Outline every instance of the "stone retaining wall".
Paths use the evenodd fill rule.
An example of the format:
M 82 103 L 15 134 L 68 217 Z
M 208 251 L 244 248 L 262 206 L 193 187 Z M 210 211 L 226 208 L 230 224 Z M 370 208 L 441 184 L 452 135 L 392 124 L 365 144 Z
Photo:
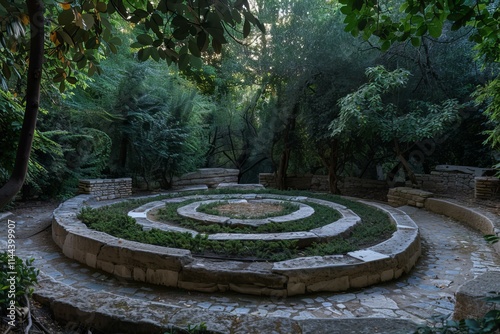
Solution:
M 424 207 L 425 201 L 428 198 L 433 196 L 433 193 L 417 189 L 406 187 L 397 187 L 389 189 L 388 198 L 389 204 L 395 207 L 407 205 L 422 208 Z
M 458 194 L 467 197 L 472 198 L 474 194 L 475 183 L 474 178 L 475 178 L 474 174 L 443 172 L 432 171 L 430 174 L 415 174 L 420 189 L 442 195 L 449 195 L 453 197 Z M 408 184 L 409 187 L 412 184 Z
M 465 207 L 461 205 L 448 200 L 433 198 L 428 198 L 425 202 L 425 209 L 435 213 L 444 215 L 454 219 L 467 225 L 480 232 L 484 235 L 495 235 L 500 236 L 500 216 L 494 215 L 487 212 Z M 499 255 L 500 253 L 500 241 L 492 245 Z
M 500 198 L 500 179 L 495 177 L 476 177 L 472 174 L 444 172 L 438 172 L 434 171 L 429 174 L 415 174 L 420 189 L 437 194 L 455 197 L 458 195 L 461 197 L 484 199 L 496 199 Z M 380 193 L 386 193 L 389 187 L 386 181 L 375 180 L 352 177 L 344 177 L 338 183 L 338 187 L 341 191 L 343 195 L 365 198 L 386 200 L 380 196 Z M 287 177 L 287 184 L 290 189 L 321 191 L 329 191 L 328 175 L 291 175 Z M 259 183 L 270 188 L 276 188 L 275 174 L 271 173 L 261 173 L 259 176 Z M 411 183 L 406 183 L 409 188 Z
M 120 198 L 130 196 L 132 193 L 132 178 L 118 178 L 116 179 L 83 179 L 79 180 L 78 192 L 81 194 L 87 194 L 95 196 L 99 200 Z
M 172 183 L 174 188 L 190 187 L 196 185 L 205 185 L 209 188 L 215 188 L 221 183 L 238 183 L 238 179 L 239 171 L 236 169 L 212 168 L 204 168 L 196 170 L 198 171 L 185 174 L 178 178 L 174 178 Z
M 386 200 L 385 196 L 389 188 L 387 182 L 378 180 L 364 179 L 353 177 L 345 177 L 338 181 L 337 185 L 343 195 L 371 199 Z M 286 178 L 287 185 L 290 189 L 320 191 L 329 191 L 329 183 L 327 175 L 291 175 Z M 276 188 L 275 174 L 271 173 L 259 173 L 259 183 L 263 185 L 267 188 Z
M 500 178 L 496 177 L 475 177 L 475 199 L 483 199 L 487 200 L 496 199 L 500 199 Z
M 321 291 L 343 291 L 353 288 L 360 288 L 395 279 L 411 270 L 421 253 L 419 232 L 417 226 L 404 212 L 382 204 L 369 203 L 388 213 L 398 229 L 390 239 L 378 245 L 362 250 L 341 255 L 307 257 L 272 263 L 268 262 L 249 262 L 214 260 L 193 257 L 188 250 L 169 248 L 143 244 L 126 240 L 122 240 L 101 232 L 90 230 L 75 217 L 90 198 L 90 195 L 80 195 L 63 203 L 54 212 L 52 235 L 55 242 L 67 257 L 117 276 L 143 282 L 198 291 L 212 292 L 229 290 L 249 294 L 282 297 Z

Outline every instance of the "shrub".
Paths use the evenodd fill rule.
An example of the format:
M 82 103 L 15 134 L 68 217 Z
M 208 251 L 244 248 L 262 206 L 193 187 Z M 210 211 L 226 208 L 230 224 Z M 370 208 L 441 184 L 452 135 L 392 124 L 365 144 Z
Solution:
M 24 296 L 30 296 L 33 292 L 33 285 L 37 283 L 37 277 L 39 272 L 36 268 L 32 266 L 34 259 L 28 259 L 24 261 L 16 256 L 12 257 L 8 252 L 2 252 L 0 255 L 0 305 L 2 314 L 6 314 L 8 308 L 11 300 L 14 300 L 16 306 L 20 306 L 24 304 Z

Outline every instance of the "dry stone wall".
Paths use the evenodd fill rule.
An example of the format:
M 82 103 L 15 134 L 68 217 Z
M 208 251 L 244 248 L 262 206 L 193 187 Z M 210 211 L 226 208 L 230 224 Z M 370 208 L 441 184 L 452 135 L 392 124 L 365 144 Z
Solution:
M 236 169 L 212 168 L 204 168 L 196 170 L 198 171 L 185 174 L 178 178 L 173 178 L 173 188 L 175 189 L 197 185 L 205 185 L 209 188 L 216 188 L 219 184 L 224 183 L 238 183 L 238 179 L 239 171 Z
M 462 197 L 467 197 L 472 198 L 474 194 L 475 182 L 473 174 L 443 172 L 436 172 L 434 171 L 429 174 L 416 174 L 416 176 L 419 188 L 436 194 L 445 195 L 449 195 L 453 197 L 459 195 Z
M 358 178 L 354 177 L 344 177 L 337 185 L 343 195 L 371 199 L 385 200 L 387 192 L 389 188 L 385 181 Z M 290 189 L 321 191 L 329 191 L 329 181 L 327 175 L 292 175 L 287 177 L 286 183 Z M 259 173 L 259 183 L 263 185 L 267 188 L 276 188 L 276 183 L 274 173 Z
M 115 179 L 83 179 L 79 180 L 79 184 L 78 191 L 81 194 L 86 194 L 95 196 L 97 200 L 101 200 L 119 198 L 130 196 L 132 193 L 132 178 L 117 178 Z
M 431 172 L 431 174 L 416 174 L 419 189 L 441 195 L 445 195 L 453 198 L 460 197 L 493 200 L 500 198 L 500 179 L 496 177 L 475 177 L 474 174 L 443 172 Z M 390 188 L 386 181 L 375 180 L 350 177 L 345 177 L 339 181 L 338 186 L 343 195 L 365 198 L 382 200 L 386 200 L 385 195 Z M 292 175 L 287 178 L 287 184 L 290 189 L 308 190 L 317 191 L 329 191 L 328 175 Z M 258 182 L 267 188 L 276 188 L 275 174 L 271 173 L 260 173 Z M 406 186 L 411 187 L 410 182 Z
M 389 189 L 388 198 L 389 204 L 395 207 L 407 205 L 422 208 L 424 207 L 426 199 L 433 196 L 433 193 L 425 191 L 419 189 L 415 189 L 407 187 L 398 187 Z
M 483 199 L 487 200 L 494 199 L 500 199 L 500 178 L 494 177 L 475 177 L 475 199 Z

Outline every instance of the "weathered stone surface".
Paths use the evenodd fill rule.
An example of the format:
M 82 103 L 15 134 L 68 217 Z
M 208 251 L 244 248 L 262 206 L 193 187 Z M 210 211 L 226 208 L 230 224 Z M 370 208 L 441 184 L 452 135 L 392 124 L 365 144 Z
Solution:
M 216 188 L 219 184 L 224 183 L 237 183 L 239 171 L 236 169 L 212 168 L 204 168 L 202 169 L 198 169 L 197 171 L 185 174 L 178 178 L 173 178 L 173 187 L 176 188 L 188 186 L 199 185 L 204 185 L 210 188 Z
M 309 231 L 314 233 L 321 239 L 325 239 L 327 240 L 337 236 L 347 236 L 354 227 L 362 221 L 359 217 L 356 218 L 342 218 L 337 221 L 319 228 L 313 229 Z
M 500 272 L 488 272 L 468 282 L 461 286 L 456 294 L 456 300 L 455 309 L 453 315 L 454 319 L 459 320 L 471 318 L 475 319 L 484 317 L 484 316 L 489 310 L 496 309 L 500 310 L 500 306 L 498 304 L 488 303 L 484 300 L 487 297 L 492 295 L 488 292 L 500 292 Z
M 226 189 L 245 190 L 260 190 L 265 188 L 262 184 L 247 184 L 229 183 L 219 183 L 216 189 Z
M 261 287 L 280 288 L 284 288 L 287 280 L 285 276 L 271 272 L 272 263 L 256 262 L 224 261 L 219 260 L 198 259 L 190 264 L 185 266 L 180 274 L 179 280 L 186 282 L 212 282 L 216 281 L 221 284 L 253 284 Z
M 158 269 L 166 269 L 174 271 L 180 271 L 183 265 L 192 262 L 191 252 L 187 250 L 163 247 L 123 240 L 108 243 L 102 247 L 97 257 L 97 261 L 103 261 L 118 264 L 124 264 L 132 267 Z
M 492 200 L 500 198 L 500 178 L 496 177 L 475 177 L 475 193 L 474 195 L 476 199 L 481 199 Z
M 161 269 L 154 269 L 148 268 L 146 272 L 146 282 L 153 284 L 168 286 L 173 287 L 178 287 L 178 281 L 179 275 L 178 271 Z
M 480 231 L 484 234 L 494 234 L 496 228 L 500 228 L 500 218 L 497 217 L 496 219 L 490 218 L 484 214 L 473 209 L 464 207 L 460 205 L 444 199 L 430 199 L 426 201 L 425 208 L 428 210 L 436 213 L 445 215 L 470 226 L 475 229 Z
M 390 257 L 389 256 L 367 249 L 362 249 L 364 250 L 360 250 L 352 252 L 347 253 L 347 256 L 348 255 L 359 260 L 366 262 L 374 261 L 383 259 L 387 259 Z
M 312 284 L 308 284 L 306 288 L 308 292 L 313 292 L 330 291 L 334 292 L 339 291 L 346 291 L 351 288 L 349 276 L 343 276 L 336 278 L 317 282 Z
M 389 189 L 388 200 L 389 204 L 395 207 L 400 206 L 406 205 L 422 207 L 426 199 L 433 196 L 433 193 L 425 191 L 419 189 L 415 189 L 407 187 L 398 187 Z
M 490 168 L 483 168 L 467 166 L 451 165 L 437 165 L 435 168 L 436 171 L 441 172 L 458 172 L 468 174 L 472 174 L 476 176 L 482 176 L 486 173 L 491 172 L 495 173 L 495 170 Z
M 132 178 L 119 178 L 117 179 L 83 179 L 79 180 L 79 194 L 89 194 L 94 196 L 97 200 L 118 198 L 130 196 L 132 193 Z
M 220 233 L 209 235 L 208 238 L 210 240 L 233 240 L 258 241 L 256 240 L 265 241 L 292 240 L 298 240 L 298 247 L 304 247 L 311 244 L 319 239 L 316 234 L 311 232 L 284 232 L 282 233 L 264 233 L 258 234 L 230 233 Z

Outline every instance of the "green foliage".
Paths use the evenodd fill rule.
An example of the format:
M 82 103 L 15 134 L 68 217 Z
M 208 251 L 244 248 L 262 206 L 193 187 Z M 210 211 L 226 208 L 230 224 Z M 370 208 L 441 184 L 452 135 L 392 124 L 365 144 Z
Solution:
M 496 235 L 485 235 L 484 238 L 489 244 L 493 244 L 499 242 L 500 240 L 500 236 Z
M 500 63 L 500 36 L 497 32 L 497 28 L 500 23 L 500 7 L 491 5 L 490 1 L 477 1 L 468 3 L 461 1 L 428 0 L 422 1 L 404 1 L 399 9 L 399 14 L 389 16 L 387 13 L 394 10 L 392 2 L 382 4 L 376 1 L 370 1 L 340 0 L 342 6 L 340 10 L 345 16 L 346 30 L 356 36 L 362 32 L 363 37 L 367 39 L 374 35 L 380 39 L 382 49 L 387 50 L 394 42 L 410 41 L 415 46 L 419 46 L 426 37 L 439 38 L 448 33 L 448 29 L 455 30 L 466 27 L 475 28 L 468 31 L 469 39 L 476 44 L 476 50 L 481 58 L 487 63 Z M 493 148 L 497 148 L 500 138 L 500 127 L 497 104 L 498 87 L 497 78 L 483 88 L 479 88 L 477 94 L 478 101 L 491 103 L 487 109 L 486 114 L 490 117 L 493 129 L 488 131 L 489 137 L 488 142 Z
M 238 34 L 245 38 L 250 34 L 251 26 L 256 26 L 264 33 L 264 27 L 250 11 L 249 5 L 245 2 L 234 4 L 227 2 L 207 2 L 178 1 L 174 3 L 164 0 L 153 3 L 115 1 L 111 2 L 84 0 L 83 1 L 59 3 L 55 2 L 45 2 L 45 17 L 50 34 L 46 42 L 46 69 L 53 82 L 58 85 L 60 91 L 64 91 L 68 85 L 75 85 L 81 76 L 80 72 L 86 71 L 89 76 L 103 73 L 99 61 L 103 53 L 116 53 L 123 40 L 114 28 L 125 21 L 133 24 L 143 32 L 136 36 L 137 42 L 132 43 L 132 47 L 138 49 L 138 58 L 143 61 L 151 58 L 157 61 L 161 59 L 171 63 L 177 63 L 180 69 L 201 66 L 200 56 L 208 51 L 220 53 L 223 44 L 227 43 L 226 32 L 231 32 L 230 36 L 235 39 Z M 4 23 L 0 30 L 0 48 L 2 52 L 0 58 L 0 85 L 5 88 L 14 75 L 20 78 L 19 69 L 24 69 L 25 54 L 29 51 L 28 43 L 30 33 L 26 1 L 11 1 L 0 4 L 0 14 Z
M 22 104 L 17 97 L 8 92 L 0 91 L 0 133 L 2 133 L 0 140 L 0 183 L 4 183 L 9 177 L 12 169 L 14 165 L 16 150 L 20 134 L 24 112 Z M 56 131 L 49 131 L 35 130 L 32 149 L 32 153 L 30 157 L 28 174 L 25 183 L 25 187 L 24 191 L 30 190 L 35 194 L 39 194 L 44 191 L 49 183 L 50 178 L 60 171 L 51 168 L 51 162 L 62 158 L 63 154 L 63 150 L 60 144 L 53 140 L 54 135 L 60 133 Z M 42 110 L 42 114 L 47 112 Z
M 477 104 L 481 106 L 486 106 L 484 113 L 489 117 L 490 123 L 489 129 L 485 130 L 485 132 L 488 136 L 486 142 L 493 148 L 500 151 L 500 78 L 498 77 L 482 87 L 478 88 L 474 95 L 476 99 Z M 497 167 L 500 168 L 500 162 Z
M 119 175 L 126 173 L 142 178 L 150 189 L 157 182 L 164 188 L 169 188 L 173 177 L 195 169 L 201 162 L 203 152 L 201 147 L 203 135 L 201 116 L 208 104 L 189 84 L 174 73 L 165 76 L 168 67 L 147 63 L 133 63 L 128 73 L 123 76 L 115 94 L 112 113 L 117 120 L 112 122 L 109 132 L 114 142 L 115 152 L 112 172 Z
M 184 202 L 180 203 L 168 203 L 158 211 L 158 217 L 160 221 L 178 224 L 181 226 L 192 229 L 201 233 L 270 233 L 293 232 L 308 230 L 321 227 L 331 223 L 341 218 L 340 213 L 336 210 L 320 205 L 313 203 L 308 203 L 315 211 L 314 215 L 295 221 L 287 222 L 286 224 L 280 223 L 270 223 L 254 227 L 250 226 L 226 226 L 218 224 L 203 224 L 196 221 L 182 217 L 177 214 L 177 208 L 188 204 L 190 202 Z M 218 215 L 217 211 L 212 209 L 213 206 L 217 206 L 219 202 L 199 206 L 197 211 Z M 296 204 L 285 202 L 282 204 L 288 207 L 287 212 L 291 213 L 297 209 Z M 270 217 L 275 215 L 266 215 L 265 217 Z M 277 213 L 276 215 L 282 215 L 282 213 Z
M 135 238 L 138 233 L 142 232 L 142 227 L 136 223 L 134 219 L 125 214 L 121 213 L 119 208 L 113 208 L 111 211 L 104 208 L 95 209 L 86 207 L 83 208 L 78 217 L 80 219 L 91 228 L 100 231 L 108 233 L 119 238 L 128 239 Z
M 392 145 L 396 157 L 404 167 L 413 184 L 417 182 L 410 164 L 405 157 L 405 150 L 414 143 L 440 135 L 451 129 L 455 122 L 459 120 L 459 105 L 456 100 L 450 99 L 437 104 L 425 101 L 405 101 L 399 103 L 399 90 L 406 85 L 409 75 L 406 70 L 400 69 L 389 71 L 382 66 L 368 68 L 366 72 L 369 82 L 363 85 L 356 91 L 344 97 L 339 100 L 340 116 L 330 124 L 331 133 L 333 137 L 352 136 L 361 136 L 365 142 L 378 138 L 385 143 Z M 405 149 L 401 144 L 407 145 Z
M 389 93 L 397 93 L 397 90 L 404 87 L 410 74 L 401 68 L 391 72 L 380 66 L 369 68 L 365 71 L 370 82 L 361 86 L 357 91 L 342 98 L 339 102 L 341 109 L 340 117 L 330 125 L 333 136 L 359 131 L 369 136 L 379 135 L 386 143 L 396 139 L 400 142 L 413 142 L 438 135 L 446 131 L 448 126 L 458 119 L 458 103 L 454 100 L 447 100 L 438 105 L 422 101 L 412 101 L 402 108 L 390 101 L 386 102 Z
M 470 40 L 479 44 L 482 53 L 493 59 L 498 60 L 498 50 L 493 50 L 493 45 L 497 45 L 499 40 L 494 28 L 499 24 L 498 7 L 490 8 L 490 1 L 479 1 L 472 3 L 466 3 L 459 1 L 428 0 L 419 2 L 409 1 L 403 1 L 400 7 L 396 8 L 393 2 L 380 3 L 375 1 L 368 1 L 340 0 L 342 6 L 340 10 L 345 16 L 346 30 L 356 36 L 361 33 L 364 38 L 375 36 L 381 40 L 382 49 L 387 50 L 392 43 L 409 40 L 416 46 L 420 45 L 422 37 L 429 36 L 438 39 L 447 29 L 455 30 L 471 26 L 475 28 L 469 36 Z M 391 12 L 397 12 L 398 8 L 400 13 L 390 15 Z
M 11 300 L 15 300 L 16 306 L 24 305 L 25 301 L 25 296 L 29 297 L 33 292 L 33 287 L 37 282 L 37 278 L 39 271 L 32 264 L 35 259 L 28 259 L 24 261 L 20 258 L 16 256 L 12 256 L 7 252 L 2 252 L 0 255 L 0 306 L 2 314 L 6 313 Z M 14 287 L 14 291 L 10 290 Z M 11 278 L 15 278 L 12 281 Z

